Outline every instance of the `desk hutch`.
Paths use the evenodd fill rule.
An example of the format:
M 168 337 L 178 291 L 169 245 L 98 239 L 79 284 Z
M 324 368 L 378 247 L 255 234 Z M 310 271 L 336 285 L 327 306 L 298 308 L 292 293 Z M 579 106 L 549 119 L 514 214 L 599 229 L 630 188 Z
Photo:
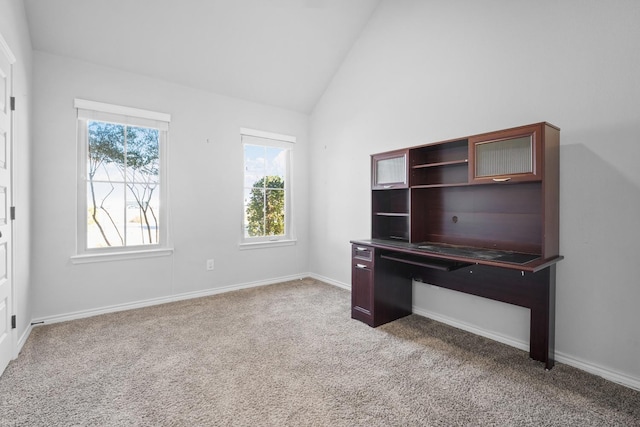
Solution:
M 524 307 L 530 309 L 530 357 L 544 363 L 548 370 L 554 365 L 555 297 L 555 264 L 563 258 L 559 253 L 559 128 L 545 122 L 371 155 L 372 239 L 352 240 L 352 317 L 375 327 L 412 313 L 412 279 L 442 287 Z

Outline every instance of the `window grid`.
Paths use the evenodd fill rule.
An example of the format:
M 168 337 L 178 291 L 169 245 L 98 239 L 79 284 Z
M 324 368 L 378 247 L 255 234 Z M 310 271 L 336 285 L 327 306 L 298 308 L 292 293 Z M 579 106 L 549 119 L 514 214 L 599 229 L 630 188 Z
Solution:
M 121 247 L 159 245 L 159 219 L 157 213 L 159 207 L 153 205 L 153 193 L 159 188 L 158 177 L 154 179 L 153 166 L 150 173 L 146 170 L 148 165 L 144 165 L 139 171 L 132 167 L 129 154 L 142 156 L 134 150 L 130 150 L 130 133 L 133 137 L 131 143 L 135 143 L 137 134 L 144 134 L 148 140 L 140 148 L 142 152 L 149 151 L 152 146 L 157 150 L 157 157 L 161 156 L 159 144 L 160 133 L 153 129 L 91 120 L 86 122 L 87 128 L 87 139 L 83 142 L 87 144 L 88 164 L 87 184 L 91 200 L 87 201 L 87 207 L 90 213 L 87 219 L 87 232 L 86 249 L 95 249 L 104 245 L 108 247 Z M 92 166 L 92 158 L 99 149 L 92 146 L 92 125 L 95 132 L 106 133 L 105 129 L 117 129 L 116 136 L 122 131 L 122 152 L 111 158 L 101 153 L 106 159 L 95 160 L 96 164 Z M 102 205 L 114 191 L 121 193 L 113 196 L 121 199 L 120 204 L 122 223 L 117 225 L 116 212 L 110 212 Z M 136 203 L 138 208 L 138 226 L 135 231 L 140 233 L 137 240 L 130 234 L 135 230 L 128 225 L 137 218 L 132 218 L 129 211 L 135 208 Z M 95 186 L 102 187 L 111 186 L 111 191 L 104 197 L 99 205 L 95 199 Z M 108 165 L 120 162 L 121 174 L 110 172 Z M 97 206 L 107 218 L 106 224 L 99 224 Z M 94 178 L 100 168 L 105 179 Z M 103 241 L 94 237 L 96 226 Z M 117 139 L 109 141 L 114 145 L 118 143 Z M 152 156 L 150 162 L 152 166 L 155 161 Z M 109 229 L 111 236 L 107 237 Z
M 290 242 L 294 240 L 291 225 L 291 194 L 290 168 L 292 145 L 296 138 L 282 135 L 276 135 L 285 138 L 281 139 L 264 132 L 252 131 L 247 135 L 241 131 L 243 147 L 244 181 L 243 189 L 244 193 L 241 244 Z
M 166 187 L 164 183 L 165 165 L 164 151 L 170 116 L 166 114 L 77 99 L 74 104 L 78 110 L 79 165 L 80 177 L 78 188 L 78 238 L 77 255 L 71 258 L 75 262 L 83 262 L 84 257 L 100 256 L 102 260 L 112 259 L 103 256 L 125 255 L 140 256 L 141 251 L 151 251 L 161 255 L 170 253 L 166 220 Z

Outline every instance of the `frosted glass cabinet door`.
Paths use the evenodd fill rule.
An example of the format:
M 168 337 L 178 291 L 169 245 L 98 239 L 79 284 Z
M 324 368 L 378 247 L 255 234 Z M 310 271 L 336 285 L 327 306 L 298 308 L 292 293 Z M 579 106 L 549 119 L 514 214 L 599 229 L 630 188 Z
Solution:
M 385 153 L 372 156 L 372 189 L 408 188 L 407 169 L 407 150 L 400 151 Z
M 470 141 L 470 158 L 472 163 L 470 180 L 475 183 L 504 183 L 518 181 L 533 181 L 541 179 L 538 162 L 540 150 L 540 131 L 537 127 L 518 129 L 514 132 L 505 132 L 497 137 L 494 133 L 491 140 L 483 140 L 481 136 Z

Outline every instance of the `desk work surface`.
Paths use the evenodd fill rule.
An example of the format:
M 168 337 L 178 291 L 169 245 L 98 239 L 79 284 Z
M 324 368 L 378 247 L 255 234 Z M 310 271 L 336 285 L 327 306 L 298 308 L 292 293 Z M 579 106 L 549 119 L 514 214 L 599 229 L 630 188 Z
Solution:
M 538 271 L 563 259 L 562 255 L 545 261 L 537 254 L 531 254 L 509 251 L 430 242 L 412 243 L 399 240 L 376 239 L 352 240 L 350 243 L 374 246 L 379 248 L 429 257 L 467 262 L 528 271 Z

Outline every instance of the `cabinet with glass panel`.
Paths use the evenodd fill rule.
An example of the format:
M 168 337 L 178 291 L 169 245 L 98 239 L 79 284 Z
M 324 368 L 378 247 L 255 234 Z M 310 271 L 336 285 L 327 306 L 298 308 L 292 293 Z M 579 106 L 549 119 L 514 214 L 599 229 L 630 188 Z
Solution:
M 372 167 L 372 222 L 373 238 L 403 241 L 409 241 L 410 223 L 410 200 L 408 172 L 408 160 L 409 150 L 404 149 L 384 153 L 376 154 L 371 157 Z
M 372 189 L 377 190 L 404 188 L 408 188 L 408 176 L 407 172 L 408 156 L 408 150 L 405 149 L 377 154 L 371 156 L 372 162 Z
M 546 134 L 552 135 L 558 129 L 546 123 L 540 123 L 507 130 L 474 136 L 469 139 L 469 156 L 471 167 L 469 173 L 469 180 L 471 184 L 502 183 L 542 180 L 543 162 L 543 142 Z

